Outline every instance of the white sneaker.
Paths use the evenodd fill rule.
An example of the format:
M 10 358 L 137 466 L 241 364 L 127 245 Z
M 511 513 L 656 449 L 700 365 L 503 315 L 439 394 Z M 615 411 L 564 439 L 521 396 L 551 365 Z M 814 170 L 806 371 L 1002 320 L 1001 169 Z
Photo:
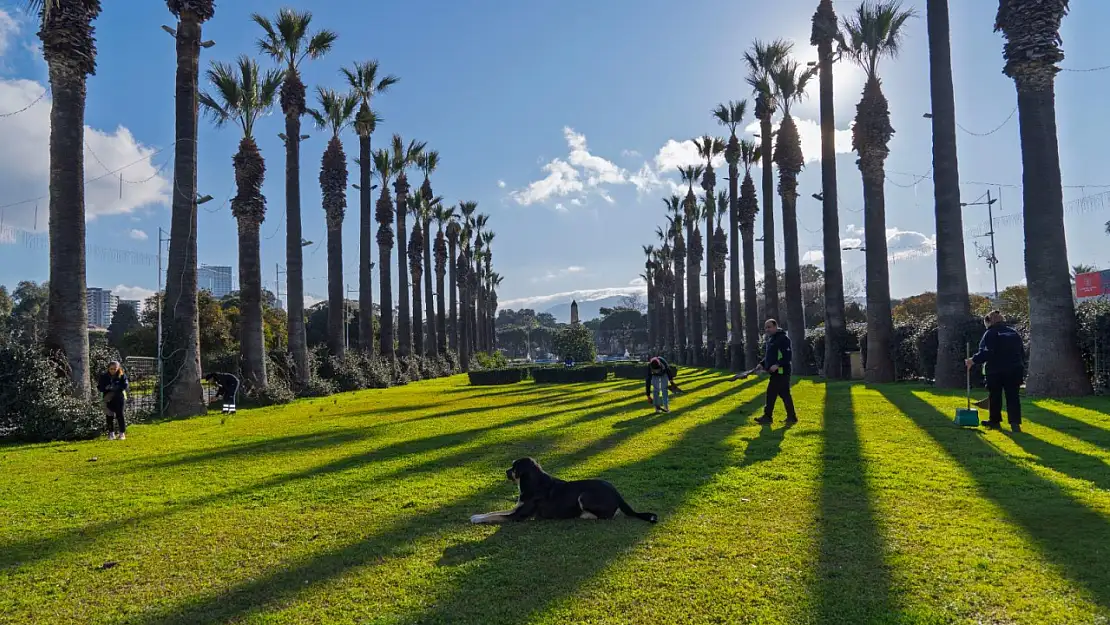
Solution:
M 108 435 L 108 440 L 116 440 L 116 434 L 114 431 L 110 431 Z
M 122 432 L 118 435 L 118 440 L 126 440 L 126 434 Z

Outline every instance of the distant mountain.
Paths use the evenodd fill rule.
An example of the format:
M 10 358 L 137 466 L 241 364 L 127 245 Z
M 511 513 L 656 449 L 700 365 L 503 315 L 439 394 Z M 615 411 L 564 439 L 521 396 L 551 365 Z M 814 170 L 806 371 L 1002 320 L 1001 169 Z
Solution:
M 621 295 L 604 298 L 590 301 L 578 301 L 579 317 L 582 322 L 601 317 L 600 308 L 612 308 L 620 305 L 622 299 Z M 568 301 L 554 305 L 542 311 L 553 315 L 559 323 L 570 323 L 570 311 L 571 301 Z

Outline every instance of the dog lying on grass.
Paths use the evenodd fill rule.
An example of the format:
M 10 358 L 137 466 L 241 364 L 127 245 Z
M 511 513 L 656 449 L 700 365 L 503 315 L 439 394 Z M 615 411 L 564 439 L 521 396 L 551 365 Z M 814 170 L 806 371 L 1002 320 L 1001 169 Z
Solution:
M 538 519 L 612 519 L 618 511 L 628 516 L 638 518 L 651 523 L 656 523 L 658 519 L 656 514 L 648 512 L 636 512 L 627 504 L 613 485 L 606 481 L 597 479 L 572 481 L 561 480 L 546 473 L 533 458 L 519 458 L 506 472 L 507 478 L 518 484 L 519 496 L 517 505 L 510 510 L 473 515 L 470 519 L 472 523 L 495 523 L 526 520 L 534 517 Z

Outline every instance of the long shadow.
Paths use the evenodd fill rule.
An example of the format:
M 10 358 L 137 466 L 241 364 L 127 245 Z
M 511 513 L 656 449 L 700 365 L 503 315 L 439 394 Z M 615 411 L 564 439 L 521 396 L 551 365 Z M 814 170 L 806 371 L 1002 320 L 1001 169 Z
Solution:
M 825 438 L 822 455 L 818 562 L 815 594 L 818 623 L 903 623 L 891 598 L 892 581 L 884 556 L 884 544 L 867 485 L 862 446 L 857 428 L 850 383 L 832 383 L 826 385 L 824 408 L 824 426 Z
M 1110 489 L 1110 467 L 1102 459 L 1080 452 L 1074 451 L 1026 434 L 1012 435 L 1012 440 L 1025 451 L 1036 458 L 1035 462 L 1059 473 L 1090 482 L 1100 489 Z
M 1110 609 L 1110 565 L 1107 558 L 1110 547 L 1110 521 L 1073 498 L 1062 486 L 1041 476 L 1001 453 L 980 435 L 953 427 L 950 417 L 911 392 L 877 387 L 885 397 L 939 443 L 949 456 L 966 467 L 975 480 L 981 493 L 999 506 L 1025 533 L 1046 558 L 1056 563 L 1067 576 L 1083 586 L 1094 601 L 1104 609 Z
M 1064 415 L 1049 408 L 1032 404 L 1028 402 L 1023 402 L 1023 418 L 1099 447 L 1110 451 L 1110 431 L 1090 424 L 1075 418 Z
M 244 456 L 257 456 L 265 454 L 285 453 L 317 450 L 370 438 L 373 428 L 358 429 L 352 428 L 287 436 L 233 444 L 224 444 L 198 451 L 184 452 L 159 456 L 152 460 L 148 457 L 132 460 L 126 460 L 108 465 L 114 471 L 124 466 L 130 470 L 159 468 L 234 459 Z
M 598 574 L 612 559 L 647 535 L 651 526 L 636 520 L 623 519 L 609 523 L 525 523 L 502 528 L 512 548 L 488 549 L 484 540 L 469 552 L 463 547 L 455 549 L 458 560 L 489 555 L 468 571 L 451 593 L 414 620 L 431 623 L 517 623 L 528 619 L 529 614 L 574 591 L 585 580 Z M 387 558 L 423 537 L 449 531 L 465 521 L 465 516 L 506 486 L 501 480 L 424 515 L 400 521 L 382 532 L 243 583 L 223 592 L 182 605 L 149 610 L 131 622 L 176 625 L 221 623 L 261 612 L 309 588 L 304 581 L 323 585 L 352 569 Z M 722 443 L 734 426 L 733 420 L 717 417 L 686 432 L 676 444 L 656 456 L 605 473 L 604 477 L 615 481 L 635 507 L 666 513 L 679 507 L 688 491 L 701 486 L 727 465 L 729 448 Z M 626 439 L 638 430 L 630 428 L 613 432 L 602 441 L 567 454 L 546 455 L 540 447 L 533 452 L 550 466 L 565 469 L 569 463 L 584 460 Z M 584 554 L 570 560 L 555 558 L 559 565 L 544 566 L 542 554 Z M 654 502 L 639 494 L 647 484 L 663 490 Z

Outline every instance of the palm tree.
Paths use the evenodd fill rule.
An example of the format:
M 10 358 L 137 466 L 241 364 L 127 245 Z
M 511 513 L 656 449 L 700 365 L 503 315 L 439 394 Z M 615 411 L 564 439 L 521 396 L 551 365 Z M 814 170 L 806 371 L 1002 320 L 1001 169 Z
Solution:
M 886 157 L 889 153 L 888 143 L 894 132 L 891 126 L 888 103 L 882 90 L 878 72 L 879 62 L 882 58 L 896 56 L 900 48 L 904 25 L 913 14 L 913 10 L 903 10 L 899 1 L 864 2 L 853 17 L 844 21 L 847 48 L 844 52 L 866 71 L 866 80 L 853 129 L 853 146 L 859 156 L 858 165 L 863 177 L 866 262 L 867 320 L 867 352 L 865 376 L 868 382 L 893 382 L 896 375 L 893 357 L 893 324 L 891 312 L 884 190 Z
M 483 248 L 483 230 L 488 222 L 489 216 L 485 214 L 478 214 L 474 220 L 474 251 L 472 258 L 474 266 L 470 274 L 470 282 L 469 286 L 471 314 L 470 313 L 471 333 L 475 353 L 485 351 L 484 333 L 482 329 L 481 318 L 483 301 L 482 297 L 480 280 L 482 272 Z
M 460 241 L 462 245 L 456 264 L 456 271 L 458 283 L 460 312 L 458 321 L 459 349 L 460 362 L 464 371 L 468 371 L 470 359 L 474 353 L 474 336 L 472 328 L 472 295 L 471 280 L 473 271 L 472 252 L 472 243 L 474 216 L 478 206 L 476 202 L 461 202 L 459 208 L 464 221 L 460 230 Z
M 737 211 L 738 221 L 742 240 L 744 277 L 744 324 L 745 346 L 745 367 L 753 367 L 758 363 L 759 336 L 762 323 L 758 318 L 758 298 L 755 273 L 754 248 L 754 225 L 759 206 L 755 188 L 751 175 L 751 169 L 760 160 L 761 152 L 754 142 L 746 139 L 739 142 L 740 160 L 744 168 L 744 177 L 741 187 Z
M 713 252 L 712 261 L 713 271 L 712 278 L 714 282 L 716 296 L 713 317 L 714 332 L 717 339 L 715 354 L 715 366 L 720 369 L 728 368 L 730 363 L 725 348 L 727 336 L 728 317 L 727 302 L 724 295 L 725 289 L 725 273 L 728 261 L 728 239 L 721 224 L 725 218 L 728 210 L 728 194 L 724 191 L 719 191 L 716 203 L 717 223 L 713 238 Z
M 796 61 L 787 58 L 772 74 L 777 103 L 782 107 L 783 116 L 778 133 L 774 156 L 779 172 L 779 192 L 782 202 L 785 261 L 786 327 L 795 340 L 801 343 L 805 337 L 805 319 L 801 285 L 799 238 L 797 219 L 797 177 L 804 165 L 804 161 L 798 129 L 791 115 L 791 105 L 802 98 L 812 73 L 802 70 Z M 800 373 L 805 371 L 806 364 L 804 350 L 798 349 L 793 354 L 793 370 Z
M 421 279 L 423 272 L 424 241 L 422 212 L 427 203 L 427 199 L 423 195 L 418 189 L 413 198 L 414 216 L 414 221 L 407 251 L 412 281 L 412 300 L 413 304 L 411 321 L 413 353 L 417 356 L 424 356 L 424 340 L 422 316 L 422 288 Z
M 197 152 L 199 56 L 202 39 L 201 25 L 214 16 L 215 0 L 167 0 L 168 9 L 178 20 L 175 36 L 177 47 L 175 90 L 176 98 L 175 105 L 174 184 L 166 282 L 162 344 L 163 366 L 167 380 L 163 392 L 166 399 L 165 411 L 168 415 L 182 417 L 204 414 L 207 410 L 201 384 L 199 319 L 197 299 Z
M 686 281 L 687 295 L 686 299 L 687 315 L 687 332 L 691 340 L 688 348 L 690 353 L 686 360 L 687 365 L 701 366 L 702 362 L 703 340 L 700 289 L 701 258 L 703 250 L 697 228 L 699 214 L 697 198 L 693 191 L 693 184 L 703 175 L 703 168 L 699 166 L 689 166 L 679 169 L 682 181 L 688 185 L 688 190 L 683 203 L 687 234 L 686 241 L 687 256 L 686 263 Z
M 285 120 L 285 132 L 281 134 L 286 150 L 285 206 L 286 228 L 287 312 L 288 347 L 294 358 L 297 387 L 308 384 L 311 373 L 309 364 L 304 311 L 303 258 L 300 177 L 301 117 L 306 113 L 306 89 L 300 77 L 299 68 L 303 60 L 320 58 L 330 51 L 337 37 L 336 33 L 326 30 L 309 33 L 312 12 L 281 8 L 273 21 L 255 12 L 251 19 L 263 29 L 264 35 L 258 42 L 259 50 L 285 68 L 280 94 L 281 107 Z
M 687 251 L 683 231 L 683 215 L 682 200 L 677 194 L 663 200 L 667 206 L 671 237 L 673 241 L 673 252 L 672 259 L 675 284 L 673 292 L 674 304 L 674 315 L 671 322 L 675 323 L 676 345 L 673 356 L 677 364 L 685 364 L 685 358 L 688 347 L 687 317 L 684 303 L 684 276 Z
M 669 243 L 669 234 L 658 229 L 656 234 L 661 234 L 663 245 L 657 253 L 657 280 L 661 283 L 663 332 L 664 342 L 664 352 L 668 357 L 672 357 L 676 350 L 675 335 L 674 286 L 675 277 L 672 268 L 672 249 Z
M 1076 276 L 1088 273 L 1092 273 L 1098 271 L 1097 268 L 1091 265 L 1083 264 L 1077 264 L 1071 266 L 1071 284 L 1074 286 L 1078 277 Z
M 376 235 L 379 254 L 378 267 L 379 271 L 380 305 L 380 354 L 382 358 L 393 359 L 395 354 L 394 347 L 394 322 L 391 271 L 391 260 L 394 243 L 394 233 L 392 228 L 393 216 L 393 204 L 389 189 L 390 182 L 398 173 L 393 153 L 386 149 L 378 149 L 373 154 L 374 166 L 379 178 L 381 191 L 376 204 L 375 217 L 379 225 Z
M 1018 98 L 1019 126 L 1023 164 L 1023 204 L 1026 253 L 1025 261 L 1029 295 L 1031 340 L 1027 390 L 1034 395 L 1069 396 L 1091 394 L 1092 387 L 1081 358 L 1074 302 L 1068 283 L 1067 250 L 1063 217 L 1063 205 L 1056 118 L 1054 79 L 1064 55 L 1060 47 L 1060 25 L 1068 7 L 1067 0 L 1032 2 L 1000 0 L 995 27 L 1007 39 L 1004 48 L 1004 73 L 1014 80 Z
M 484 292 L 485 296 L 482 319 L 484 324 L 482 333 L 485 338 L 485 347 L 487 352 L 492 353 L 494 349 L 494 329 L 493 322 L 496 309 L 492 301 L 493 290 L 492 281 L 493 274 L 492 267 L 492 244 L 496 237 L 495 231 L 486 231 L 481 234 L 484 250 L 483 260 L 485 264 L 484 275 L 486 282 Z
M 504 277 L 497 272 L 490 272 L 488 277 L 488 281 L 490 286 L 490 303 L 491 317 L 489 321 L 491 341 L 491 350 L 495 351 L 497 349 L 496 336 L 496 327 L 494 315 L 498 307 L 498 296 L 497 291 L 503 281 Z
M 345 287 L 343 272 L 342 226 L 347 205 L 346 196 L 348 177 L 346 158 L 340 138 L 341 132 L 351 125 L 359 99 L 353 94 L 342 94 L 334 90 L 317 87 L 318 109 L 311 109 L 307 111 L 314 120 L 318 128 L 331 130 L 331 136 L 323 156 L 319 178 L 322 195 L 322 204 L 326 215 L 328 263 L 328 320 L 327 329 L 329 350 L 332 355 L 342 357 L 345 353 L 344 326 L 346 310 Z
M 360 348 L 366 354 L 374 353 L 373 314 L 373 260 L 372 251 L 374 210 L 372 200 L 372 175 L 375 168 L 371 143 L 371 137 L 380 119 L 371 106 L 374 96 L 385 92 L 400 80 L 397 76 L 389 75 L 379 78 L 379 63 L 375 60 L 355 63 L 351 68 L 340 69 L 352 91 L 358 97 L 360 104 L 354 123 L 355 130 L 359 137 L 360 155 L 358 161 L 360 172 L 359 184 L 360 198 L 359 263 L 359 326 Z
M 437 341 L 437 349 L 440 354 L 446 354 L 448 347 L 447 317 L 445 295 L 445 278 L 449 258 L 447 238 L 445 234 L 445 224 L 454 224 L 455 213 L 454 209 L 443 206 L 441 202 L 435 206 L 433 217 L 437 225 L 437 232 L 434 246 L 435 250 L 436 297 L 437 311 L 435 320 Z M 452 269 L 452 288 L 454 287 L 453 280 L 454 271 Z M 452 293 L 451 298 L 454 304 L 454 297 Z M 453 243 L 450 248 L 455 248 Z
M 453 210 L 447 226 L 448 250 L 449 294 L 449 327 L 448 331 L 449 339 L 449 348 L 458 354 L 460 349 L 459 334 L 458 301 L 457 295 L 458 291 L 458 283 L 457 270 L 459 259 L 457 254 L 458 244 L 462 229 L 458 221 L 458 216 Z
M 756 39 L 753 43 L 752 49 L 745 53 L 744 58 L 749 70 L 746 80 L 756 95 L 754 116 L 760 121 L 760 132 L 762 160 L 763 227 L 765 308 L 768 318 L 778 318 L 778 286 L 773 205 L 774 183 L 772 168 L 772 118 L 778 106 L 772 84 L 772 76 L 792 50 L 793 44 L 781 39 L 766 43 Z
M 89 345 L 87 328 L 84 175 L 84 129 L 87 76 L 95 74 L 96 49 L 93 23 L 101 11 L 100 0 L 29 0 L 28 9 L 39 14 L 44 57 L 47 63 L 53 99 L 51 107 L 49 209 L 50 274 L 48 289 L 47 344 L 50 349 L 60 351 L 66 362 L 72 392 L 79 397 L 87 397 L 90 392 Z
M 812 20 L 811 44 L 817 46 L 820 94 L 821 145 L 823 238 L 825 314 L 825 343 L 824 372 L 827 379 L 836 380 L 844 379 L 848 373 L 841 365 L 847 339 L 839 222 L 836 165 L 834 101 L 833 82 L 833 41 L 843 42 L 832 0 L 821 0 Z
M 653 245 L 642 245 L 642 251 L 645 257 L 645 271 L 641 276 L 645 281 L 647 293 L 648 320 L 649 324 L 648 335 L 648 345 L 654 350 L 658 344 L 657 338 L 659 334 L 657 320 L 658 311 L 656 304 L 656 287 L 654 279 L 653 259 L 655 253 L 655 249 Z
M 263 327 L 262 284 L 260 249 L 260 228 L 265 216 L 265 199 L 261 192 L 266 165 L 254 137 L 254 128 L 257 121 L 274 107 L 283 77 L 283 71 L 273 69 L 263 73 L 253 59 L 244 55 L 239 57 L 236 66 L 215 62 L 206 74 L 215 92 L 200 94 L 199 103 L 219 128 L 230 122 L 239 126 L 243 134 L 237 153 L 233 158 L 238 193 L 231 201 L 231 208 L 238 225 L 240 304 L 240 348 L 243 379 L 247 389 L 261 389 L 267 386 L 266 357 Z
M 412 349 L 412 336 L 407 249 L 407 232 L 406 217 L 408 210 L 408 194 L 410 189 L 405 170 L 415 165 L 419 156 L 424 149 L 424 144 L 412 140 L 406 148 L 400 135 L 394 134 L 392 138 L 392 146 L 394 165 L 397 175 L 394 187 L 396 198 L 398 284 L 398 354 L 402 357 L 408 356 Z
M 738 208 L 739 167 L 741 154 L 740 142 L 736 133 L 746 114 L 747 100 L 741 100 L 737 102 L 730 101 L 726 104 L 719 104 L 712 113 L 720 124 L 726 126 L 731 133 L 725 149 L 725 159 L 729 166 L 730 272 L 730 319 L 732 330 L 730 341 L 731 367 L 733 371 L 741 371 L 744 367 L 743 341 L 741 329 L 743 325 L 741 311 L 741 274 Z
M 714 192 L 716 184 L 716 178 L 712 161 L 725 150 L 725 145 L 722 139 L 707 135 L 693 141 L 700 157 L 706 160 L 706 164 L 701 181 L 701 186 L 706 195 L 708 208 L 705 212 L 706 226 L 705 254 L 707 269 L 711 266 L 712 259 L 712 235 L 714 231 L 713 219 L 716 211 L 713 205 L 715 198 Z M 707 271 L 706 276 L 706 310 L 705 317 L 706 323 L 707 345 L 715 351 L 719 349 L 723 350 L 723 345 L 717 345 L 724 339 L 717 334 L 717 329 L 713 321 L 716 309 L 716 297 L 714 281 L 711 272 Z
M 435 151 L 428 151 L 421 154 L 418 160 L 417 165 L 424 174 L 424 178 L 421 190 L 426 203 L 420 206 L 419 219 L 422 223 L 422 227 L 425 237 L 430 237 L 430 226 L 436 210 L 443 200 L 434 196 L 429 178 L 439 165 L 439 153 Z M 432 245 L 426 239 L 424 249 L 424 290 L 425 318 L 428 324 L 427 333 L 426 353 L 433 357 L 438 355 L 439 345 L 438 330 L 434 322 L 435 316 L 432 282 Z

